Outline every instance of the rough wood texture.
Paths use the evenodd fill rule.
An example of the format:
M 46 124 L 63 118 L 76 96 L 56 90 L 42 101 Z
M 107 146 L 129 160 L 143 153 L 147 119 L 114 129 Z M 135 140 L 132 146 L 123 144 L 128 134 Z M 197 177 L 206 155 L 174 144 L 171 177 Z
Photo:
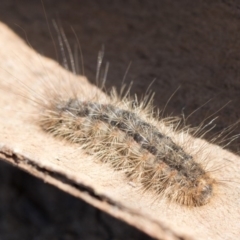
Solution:
M 30 121 L 27 113 L 32 111 L 32 107 L 28 100 L 29 96 L 24 94 L 24 100 L 14 92 L 22 86 L 16 79 L 19 79 L 36 92 L 45 86 L 38 79 L 47 77 L 51 82 L 56 81 L 56 76 L 81 82 L 82 89 L 87 93 L 92 94 L 96 88 L 92 86 L 83 78 L 78 79 L 62 69 L 55 63 L 38 55 L 24 44 L 2 24 L 1 27 L 1 106 L 1 158 L 5 159 L 45 181 L 55 185 L 71 194 L 81 198 L 95 206 L 133 225 L 154 237 L 165 239 L 177 239 L 183 236 L 191 236 L 200 239 L 211 237 L 216 239 L 219 235 L 233 238 L 239 229 L 239 214 L 236 210 L 239 206 L 239 184 L 235 183 L 231 188 L 225 190 L 225 194 L 220 201 L 203 207 L 189 210 L 169 206 L 165 204 L 159 205 L 157 201 L 153 201 L 151 194 L 146 194 L 143 198 L 141 193 L 134 190 L 120 174 L 113 174 L 110 169 L 95 163 L 90 157 L 79 151 L 77 157 L 74 153 L 75 149 L 44 134 Z M 212 155 L 209 157 L 217 156 L 229 159 L 235 164 L 236 168 L 226 169 L 224 174 L 239 179 L 239 175 L 237 171 L 239 164 L 237 157 L 214 146 L 209 145 L 205 148 L 211 148 Z M 21 60 L 18 62 L 14 56 L 20 56 Z
M 83 26 L 83 22 L 91 26 L 80 31 L 74 26 L 77 32 L 81 32 L 80 39 L 83 46 L 89 45 L 83 56 L 87 56 L 86 72 L 92 78 L 95 71 L 95 61 L 98 48 L 103 42 L 107 47 L 107 59 L 114 63 L 109 78 L 109 85 L 120 85 L 124 69 L 129 60 L 140 58 L 135 62 L 129 78 L 138 78 L 134 91 L 141 94 L 154 76 L 160 77 L 153 86 L 157 91 L 156 103 L 159 107 L 163 106 L 173 91 L 182 83 L 183 87 L 169 105 L 168 112 L 179 113 L 187 105 L 186 115 L 201 105 L 214 95 L 222 95 L 215 101 L 199 110 L 191 122 L 194 126 L 205 117 L 207 112 L 213 112 L 226 103 L 229 98 L 233 99 L 233 104 L 223 110 L 222 117 L 217 128 L 221 129 L 239 119 L 239 110 L 236 103 L 239 95 L 238 82 L 239 72 L 238 59 L 233 53 L 239 53 L 237 7 L 233 3 L 228 5 L 221 1 L 210 4 L 201 3 L 197 4 L 183 0 L 180 7 L 177 2 L 172 4 L 163 3 L 160 7 L 149 5 L 149 9 L 144 9 L 136 2 L 122 12 L 115 14 L 113 5 L 109 4 L 102 6 L 83 4 L 81 11 L 83 20 L 87 10 L 91 9 L 90 17 L 80 23 L 76 21 L 77 26 Z M 43 134 L 32 124 L 28 120 L 28 116 L 23 113 L 32 109 L 28 103 L 12 92 L 18 87 L 16 81 L 4 69 L 25 81 L 27 85 L 32 86 L 32 80 L 46 75 L 46 69 L 49 69 L 47 77 L 54 81 L 56 74 L 69 75 L 60 69 L 55 63 L 46 59 L 42 60 L 3 26 L 1 26 L 1 110 L 1 156 L 24 169 L 72 194 L 85 200 L 109 213 L 126 221 L 153 236 L 165 239 L 176 239 L 188 236 L 198 239 L 236 239 L 239 234 L 239 158 L 214 146 L 209 146 L 214 157 L 229 159 L 232 165 L 224 174 L 235 180 L 226 191 L 224 197 L 214 206 L 190 213 L 179 209 L 164 208 L 145 196 L 143 200 L 139 194 L 132 192 L 132 188 L 122 181 L 122 175 L 112 177 L 111 170 L 104 167 L 104 172 L 98 172 L 103 167 L 92 163 L 85 160 L 89 158 L 83 154 L 81 165 L 72 152 L 72 148 L 63 143 L 57 142 Z M 42 16 L 42 11 L 26 4 L 21 10 L 28 12 L 24 16 L 30 21 L 36 17 L 36 12 Z M 136 6 L 139 19 L 135 17 L 121 30 L 121 25 L 128 14 L 131 18 Z M 100 39 L 100 31 L 104 40 L 90 41 L 95 35 Z M 47 44 L 45 50 L 50 49 L 49 40 L 42 38 L 43 42 Z M 77 9 L 77 4 L 73 0 L 70 11 Z M 83 82 L 90 91 L 93 87 L 82 78 Z M 122 41 L 121 36 L 130 36 L 127 42 Z M 32 29 L 40 31 L 41 23 Z M 101 21 L 91 20 L 100 16 Z M 141 47 L 149 39 L 147 47 Z M 137 29 L 142 19 L 142 28 Z M 146 72 L 140 77 L 143 67 Z M 121 67 L 115 72 L 117 63 Z M 30 38 L 36 35 L 32 31 Z M 134 49 L 134 58 L 130 49 Z M 153 28 L 157 21 L 159 26 Z M 118 51 L 112 49 L 114 44 Z M 94 36 L 86 31 L 94 32 Z M 37 43 L 30 39 L 31 44 Z M 11 4 L 4 9 L 10 9 Z M 24 109 L 21 114 L 18 109 Z M 58 4 L 59 9 L 64 5 Z M 155 52 L 159 48 L 159 55 Z M 132 31 L 133 35 L 127 35 Z M 41 149 L 38 148 L 41 141 Z

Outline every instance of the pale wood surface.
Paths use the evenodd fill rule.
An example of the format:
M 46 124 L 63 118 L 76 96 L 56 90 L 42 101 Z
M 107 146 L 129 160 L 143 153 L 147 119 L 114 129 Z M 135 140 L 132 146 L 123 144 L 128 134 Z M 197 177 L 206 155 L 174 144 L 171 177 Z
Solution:
M 240 220 L 239 204 L 240 191 L 239 184 L 240 174 L 239 170 L 240 164 L 238 157 L 213 145 L 206 145 L 206 150 L 214 161 L 220 161 L 226 165 L 217 172 L 225 179 L 232 179 L 231 183 L 223 191 L 220 198 L 208 205 L 198 209 L 184 209 L 153 200 L 151 194 L 142 194 L 131 186 L 120 173 L 114 173 L 105 166 L 100 165 L 84 153 L 77 151 L 73 147 L 58 141 L 40 131 L 29 119 L 29 113 L 34 109 L 28 100 L 28 96 L 24 99 L 16 93 L 16 89 L 20 88 L 18 78 L 35 91 L 39 91 L 43 87 L 38 79 L 46 77 L 52 82 L 56 81 L 56 75 L 84 83 L 84 91 L 91 93 L 97 89 L 82 78 L 76 78 L 64 70 L 54 62 L 38 55 L 26 45 L 4 25 L 1 24 L 0 35 L 1 33 L 0 50 L 1 58 L 0 63 L 1 67 L 0 76 L 1 117 L 0 121 L 1 131 L 0 139 L 1 157 L 40 178 L 56 186 L 69 193 L 81 198 L 95 206 L 133 225 L 154 237 L 165 239 L 177 239 L 181 237 L 199 239 L 236 239 L 240 233 L 239 218 Z M 192 140 L 201 145 L 203 140 Z

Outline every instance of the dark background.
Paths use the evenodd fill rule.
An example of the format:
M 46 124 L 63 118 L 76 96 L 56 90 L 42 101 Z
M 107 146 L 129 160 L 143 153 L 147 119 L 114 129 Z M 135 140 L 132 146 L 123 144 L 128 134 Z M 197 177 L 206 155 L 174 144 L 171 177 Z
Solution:
M 137 94 L 140 98 L 154 79 L 151 89 L 156 92 L 154 104 L 162 110 L 168 101 L 164 116 L 187 116 L 198 109 L 188 120 L 187 124 L 196 127 L 205 119 L 216 112 L 210 119 L 206 120 L 206 125 L 213 117 L 220 116 L 215 122 L 216 126 L 205 138 L 210 139 L 220 131 L 237 122 L 240 118 L 239 104 L 240 90 L 240 5 L 239 1 L 165 0 L 160 1 L 134 0 L 110 1 L 44 0 L 44 5 L 56 45 L 58 44 L 56 32 L 52 26 L 52 20 L 56 20 L 64 30 L 71 46 L 76 43 L 76 39 L 71 29 L 75 30 L 82 47 L 85 74 L 91 82 L 95 83 L 97 55 L 103 44 L 105 48 L 105 61 L 111 62 L 106 85 L 108 89 L 114 85 L 120 90 L 123 78 L 130 62 L 131 66 L 125 81 L 128 85 L 133 80 L 132 94 Z M 86 204 L 2 162 L 0 166 L 0 239 L 132 239 L 148 239 L 145 235 L 119 221 L 115 220 Z M 22 0 L 18 1 L 8 0 L 0 0 L 0 20 L 6 24 L 25 40 L 27 36 L 29 42 L 34 49 L 43 55 L 56 59 L 57 55 L 50 36 L 42 5 L 40 0 Z M 239 139 L 227 147 L 232 151 L 239 152 Z M 239 134 L 239 127 L 235 127 L 231 135 Z M 180 88 L 168 103 L 170 97 L 180 85 Z M 217 113 L 229 100 L 232 101 Z

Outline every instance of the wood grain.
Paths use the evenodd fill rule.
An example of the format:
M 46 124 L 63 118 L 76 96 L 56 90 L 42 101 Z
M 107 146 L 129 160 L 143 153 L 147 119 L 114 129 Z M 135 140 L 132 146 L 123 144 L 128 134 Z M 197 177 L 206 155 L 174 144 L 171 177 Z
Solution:
M 18 95 L 18 89 L 22 87 L 20 81 L 35 91 L 40 92 L 45 86 L 39 79 L 46 78 L 53 83 L 59 79 L 71 79 L 68 81 L 76 81 L 82 86 L 83 94 L 92 94 L 98 90 L 82 77 L 77 77 L 66 71 L 53 61 L 38 55 L 35 51 L 30 48 L 3 24 L 0 24 L 0 106 L 1 110 L 0 121 L 0 157 L 51 184 L 73 195 L 78 197 L 118 218 L 123 220 L 154 237 L 161 239 L 236 239 L 240 232 L 239 220 L 240 216 L 240 204 L 239 200 L 240 194 L 240 162 L 238 157 L 211 144 L 206 144 L 205 149 L 213 159 L 228 159 L 230 165 L 220 172 L 226 178 L 234 179 L 229 186 L 225 188 L 221 198 L 202 208 L 190 209 L 185 209 L 163 203 L 159 204 L 151 194 L 142 194 L 129 184 L 121 173 L 114 173 L 105 166 L 100 165 L 84 153 L 76 150 L 73 146 L 70 146 L 63 142 L 56 140 L 44 133 L 30 120 L 29 113 L 34 112 L 33 106 L 29 101 L 29 96 L 22 96 Z M 197 144 L 203 144 L 204 140 L 192 139 Z

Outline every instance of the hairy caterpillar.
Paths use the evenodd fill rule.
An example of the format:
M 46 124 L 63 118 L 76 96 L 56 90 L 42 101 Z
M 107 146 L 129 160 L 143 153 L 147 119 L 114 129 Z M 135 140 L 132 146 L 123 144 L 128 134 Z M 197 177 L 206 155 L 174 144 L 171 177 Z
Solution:
M 200 206 L 209 202 L 214 192 L 214 186 L 216 182 L 204 168 L 201 164 L 196 162 L 193 156 L 187 153 L 168 136 L 161 125 L 152 116 L 151 104 L 132 107 L 133 103 L 128 97 L 120 99 L 113 93 L 110 99 L 111 104 L 101 103 L 95 100 L 81 100 L 77 98 L 61 99 L 61 96 L 56 95 L 54 99 L 50 99 L 39 119 L 39 123 L 42 129 L 52 134 L 56 137 L 60 137 L 65 139 L 70 142 L 79 144 L 81 148 L 85 149 L 103 162 L 109 163 L 115 170 L 123 170 L 130 179 L 136 180 L 142 184 L 144 188 L 149 189 L 160 195 L 164 195 L 172 201 L 189 206 Z

